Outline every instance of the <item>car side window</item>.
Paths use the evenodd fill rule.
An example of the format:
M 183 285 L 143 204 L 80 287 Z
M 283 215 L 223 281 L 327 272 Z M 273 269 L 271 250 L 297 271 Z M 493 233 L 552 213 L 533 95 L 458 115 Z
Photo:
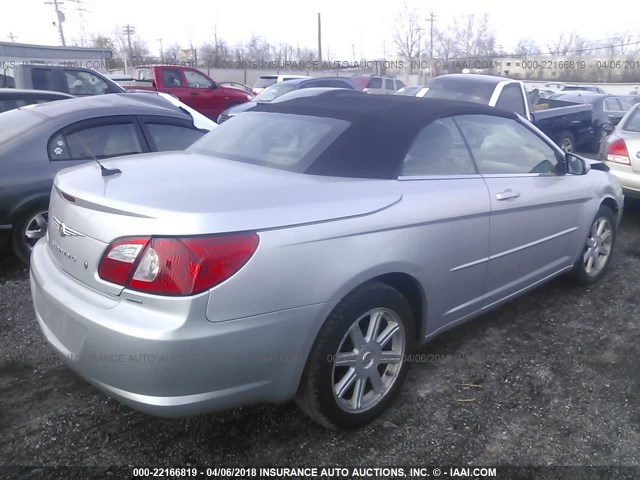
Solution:
M 400 89 L 401 88 L 405 88 L 406 86 L 402 81 L 398 80 L 396 80 L 396 90 Z
M 472 158 L 457 127 L 451 118 L 445 118 L 436 121 L 423 128 L 416 137 L 404 159 L 400 176 L 458 175 L 474 174 L 478 173 Z
M 503 89 L 496 103 L 496 107 L 505 109 L 520 114 L 518 115 L 526 116 L 523 94 L 520 86 L 516 84 L 507 84 Z
M 153 79 L 153 73 L 151 69 L 145 68 L 143 68 L 136 71 L 137 75 L 137 80 L 144 81 L 152 81 Z
M 167 87 L 181 87 L 181 79 L 179 70 L 175 68 L 162 68 L 162 74 L 163 84 Z
M 385 89 L 395 91 L 394 84 L 394 80 L 392 79 L 385 79 Z
M 539 136 L 514 119 L 488 115 L 463 115 L 454 118 L 467 142 L 481 174 L 555 174 L 560 172 L 559 165 L 559 160 L 555 149 L 548 144 Z
M 50 140 L 48 151 L 50 160 L 86 160 L 94 158 L 106 158 L 121 155 L 126 155 L 144 152 L 137 133 L 137 126 L 132 122 L 120 123 L 97 125 L 92 125 L 85 128 L 74 129 L 71 133 L 59 133 Z
M 205 132 L 192 128 L 185 127 L 177 125 L 154 123 L 148 122 L 147 125 L 151 138 L 155 146 L 157 151 L 163 151 L 184 150 L 193 143 L 205 134 Z
M 628 111 L 633 105 L 632 103 L 625 99 L 620 97 L 618 97 L 618 100 L 621 107 L 622 111 Z
M 55 90 L 54 73 L 52 69 L 38 68 L 33 68 L 31 73 L 32 79 L 33 88 L 37 90 Z
M 603 109 L 606 111 L 621 111 L 621 108 L 616 98 L 607 98 L 604 100 Z
M 95 95 L 108 93 L 108 86 L 106 82 L 96 75 L 89 72 L 78 70 L 65 70 L 65 77 L 68 87 L 69 93 L 73 95 Z
M 376 77 L 372 78 L 371 77 L 368 83 L 368 88 L 382 88 L 382 78 Z
M 184 70 L 184 74 L 187 82 L 188 87 L 193 88 L 211 88 L 211 82 L 208 78 L 201 74 L 197 72 L 189 70 Z

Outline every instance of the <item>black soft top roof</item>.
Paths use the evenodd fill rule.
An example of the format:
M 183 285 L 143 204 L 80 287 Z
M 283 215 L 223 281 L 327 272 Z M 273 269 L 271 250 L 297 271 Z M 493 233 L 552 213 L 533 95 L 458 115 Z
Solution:
M 390 95 L 368 95 L 344 89 L 327 92 L 316 96 L 298 98 L 279 103 L 259 104 L 252 110 L 258 112 L 272 112 L 333 118 L 349 121 L 351 126 L 312 163 L 305 173 L 332 176 L 368 178 L 396 178 L 402 162 L 410 146 L 422 128 L 438 119 L 455 115 L 481 114 L 505 117 L 515 119 L 518 115 L 508 111 L 473 103 L 450 100 L 419 98 Z

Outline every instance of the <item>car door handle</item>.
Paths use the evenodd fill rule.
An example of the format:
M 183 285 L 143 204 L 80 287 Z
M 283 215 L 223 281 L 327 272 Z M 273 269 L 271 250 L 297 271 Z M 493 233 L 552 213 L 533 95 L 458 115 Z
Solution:
M 496 199 L 500 201 L 516 198 L 520 197 L 520 193 L 512 190 L 508 189 L 504 191 L 496 194 Z

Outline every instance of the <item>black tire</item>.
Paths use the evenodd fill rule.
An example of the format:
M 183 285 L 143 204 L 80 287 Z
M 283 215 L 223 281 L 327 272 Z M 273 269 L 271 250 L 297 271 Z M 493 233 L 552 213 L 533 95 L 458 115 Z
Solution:
M 616 217 L 612 209 L 602 204 L 592 223 L 578 258 L 574 266 L 573 275 L 575 281 L 581 285 L 591 285 L 599 281 L 606 272 L 611 262 L 614 250 L 617 233 L 616 228 Z M 605 222 L 605 229 L 610 229 L 610 236 L 606 239 L 602 239 L 605 235 L 594 237 L 594 230 L 597 230 L 597 226 L 600 222 Z M 593 263 L 598 264 L 597 257 L 603 263 L 596 269 L 589 271 L 587 262 L 590 256 L 593 260 Z M 608 252 L 605 259 L 602 248 L 607 248 Z
M 415 343 L 415 325 L 411 308 L 405 297 L 393 287 L 380 282 L 371 282 L 356 289 L 341 301 L 328 317 L 317 337 L 307 362 L 296 398 L 296 404 L 313 420 L 328 428 L 354 429 L 366 425 L 383 412 L 397 394 L 405 378 L 408 367 L 405 356 L 413 351 Z M 351 328 L 358 323 L 362 340 L 366 342 L 369 332 L 362 333 L 362 326 L 370 326 L 374 313 L 367 319 L 367 312 L 379 313 L 378 328 L 383 328 L 377 338 L 384 332 L 396 329 L 397 333 L 386 342 L 382 342 L 382 349 L 377 342 L 364 343 L 358 350 L 349 332 L 356 332 Z M 337 378 L 344 380 L 349 376 L 347 370 L 372 375 L 366 378 L 355 376 L 350 400 L 338 398 L 333 389 L 340 383 Z M 354 367 L 333 366 L 339 353 L 353 355 Z M 355 397 L 359 397 L 363 404 L 360 411 L 348 411 L 348 405 Z M 383 351 L 400 359 L 395 363 L 378 362 Z M 375 391 L 372 381 L 377 374 L 382 383 L 378 383 L 379 392 Z M 356 393 L 357 385 L 362 385 L 360 397 Z M 352 388 L 348 386 L 343 394 L 347 395 Z M 352 348 L 352 352 L 345 352 L 344 348 Z M 366 402 L 375 402 L 370 405 Z
M 575 148 L 576 148 L 574 135 L 570 131 L 566 130 L 559 135 L 557 144 L 565 153 L 570 152 L 575 152 Z
M 37 240 L 46 234 L 47 221 L 48 217 L 48 206 L 42 205 L 41 206 L 33 207 L 20 216 L 18 220 L 14 225 L 12 233 L 12 247 L 16 256 L 25 263 L 29 263 L 31 252 Z M 37 231 L 39 236 L 34 236 Z

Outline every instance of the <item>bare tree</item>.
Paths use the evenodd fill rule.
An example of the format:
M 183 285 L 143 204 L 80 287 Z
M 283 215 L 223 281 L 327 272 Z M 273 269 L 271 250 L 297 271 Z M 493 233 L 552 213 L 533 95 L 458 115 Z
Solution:
M 526 38 L 520 40 L 517 45 L 513 52 L 516 56 L 524 58 L 531 55 L 539 55 L 543 52 L 531 38 Z
M 164 61 L 168 63 L 175 63 L 180 61 L 180 57 L 181 51 L 180 44 L 174 43 L 167 47 L 163 52 Z
M 575 32 L 569 33 L 571 34 L 566 35 L 562 32 L 559 36 L 553 43 L 549 45 L 549 52 L 554 55 L 565 55 L 574 49 L 574 45 L 577 35 Z
M 404 9 L 395 17 L 395 29 L 393 39 L 394 43 L 398 50 L 398 53 L 408 61 L 410 66 L 410 73 L 413 73 L 413 60 L 420 55 L 420 46 L 422 34 L 422 29 L 420 25 L 420 17 L 418 11 L 414 8 L 410 8 L 404 2 Z
M 455 43 L 450 31 L 446 30 L 435 30 L 434 35 L 434 53 L 436 57 L 442 60 L 447 61 L 453 56 L 454 51 Z
M 488 15 L 484 14 L 482 17 L 478 17 L 474 14 L 464 15 L 461 19 L 455 19 L 453 24 L 449 31 L 453 39 L 454 54 L 459 57 L 466 58 L 489 56 L 495 54 L 496 46 L 495 35 L 489 25 Z
M 131 40 L 131 51 L 129 51 L 129 47 L 128 40 L 121 27 L 114 28 L 113 44 L 116 48 L 119 57 L 127 62 L 140 63 L 158 60 L 150 56 L 150 51 L 145 41 L 138 36 L 133 37 Z
M 221 40 L 216 38 L 215 43 L 206 43 L 200 47 L 200 58 L 211 68 L 220 68 L 224 62 L 230 60 L 231 53 L 225 41 Z
M 123 67 L 124 65 L 123 59 L 119 57 L 118 53 L 118 49 L 116 45 L 112 39 L 104 35 L 97 35 L 92 37 L 91 42 L 91 47 L 107 51 L 111 51 L 113 56 L 112 58 L 106 60 L 106 69 L 118 69 Z

